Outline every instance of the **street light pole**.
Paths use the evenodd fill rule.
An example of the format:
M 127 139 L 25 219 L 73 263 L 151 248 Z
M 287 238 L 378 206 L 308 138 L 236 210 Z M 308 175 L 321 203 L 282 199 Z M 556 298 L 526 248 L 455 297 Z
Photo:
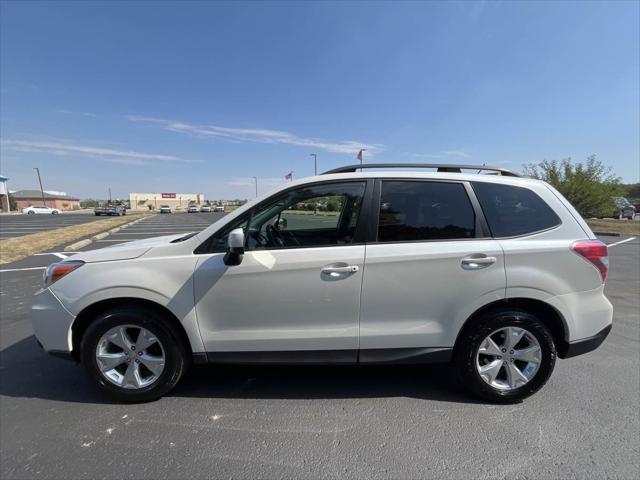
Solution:
M 110 186 L 108 190 L 109 192 L 109 201 L 110 205 L 112 202 L 111 189 Z
M 39 168 L 35 167 L 33 168 L 36 170 L 39 182 L 41 193 L 43 204 L 43 206 L 46 206 L 46 203 L 43 189 L 42 184 Z
M 258 194 L 258 178 L 255 176 L 251 178 L 253 178 L 255 182 L 255 195 L 257 198 Z
M 317 175 L 317 154 L 312 153 L 312 154 L 309 155 L 314 157 L 314 175 Z

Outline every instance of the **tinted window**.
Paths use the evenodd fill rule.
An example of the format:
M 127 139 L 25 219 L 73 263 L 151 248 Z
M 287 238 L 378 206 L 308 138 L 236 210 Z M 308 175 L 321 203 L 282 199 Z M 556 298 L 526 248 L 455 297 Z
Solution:
M 378 242 L 390 242 L 424 240 L 457 239 L 471 238 L 475 236 L 475 214 L 463 185 L 458 183 L 412 181 L 384 181 L 382 185 L 378 237 Z
M 291 191 L 256 209 L 252 213 L 248 233 L 248 249 L 263 249 L 309 247 L 351 244 L 354 238 L 365 188 L 365 182 L 348 182 L 307 186 Z
M 555 213 L 537 194 L 526 188 L 482 182 L 475 182 L 473 186 L 492 233 L 493 237 L 505 237 L 521 235 L 543 230 L 559 225 L 561 221 Z

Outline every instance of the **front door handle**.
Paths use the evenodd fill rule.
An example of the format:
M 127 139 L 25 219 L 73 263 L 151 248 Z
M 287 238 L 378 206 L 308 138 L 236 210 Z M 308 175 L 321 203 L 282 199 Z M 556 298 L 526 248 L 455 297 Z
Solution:
M 462 268 L 466 270 L 479 270 L 490 266 L 497 261 L 496 257 L 487 256 L 483 254 L 473 255 L 462 259 L 461 264 Z
M 341 264 L 339 265 L 329 265 L 322 268 L 322 273 L 333 276 L 337 276 L 341 274 L 348 273 L 354 273 L 359 271 L 359 266 L 355 265 L 349 265 Z

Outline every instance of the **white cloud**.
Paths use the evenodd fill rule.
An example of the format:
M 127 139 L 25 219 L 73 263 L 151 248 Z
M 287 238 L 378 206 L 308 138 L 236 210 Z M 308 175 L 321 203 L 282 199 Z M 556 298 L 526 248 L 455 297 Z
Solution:
M 195 125 L 182 122 L 139 116 L 127 116 L 128 121 L 157 125 L 166 130 L 200 137 L 219 138 L 227 139 L 231 141 L 252 142 L 272 144 L 282 144 L 306 147 L 310 149 L 322 150 L 333 153 L 340 153 L 356 155 L 361 148 L 366 148 L 368 155 L 374 155 L 385 149 L 383 144 L 372 144 L 351 140 L 335 142 L 317 138 L 303 138 L 289 132 L 259 128 L 236 128 L 206 125 Z
M 471 155 L 461 150 L 449 150 L 445 151 L 441 151 L 437 153 L 432 154 L 418 153 L 405 152 L 405 154 L 415 158 L 435 159 L 439 159 L 441 160 L 445 159 L 458 158 L 465 158 L 463 159 L 471 158 Z
M 412 153 L 408 153 L 409 156 L 416 158 L 437 159 L 443 159 L 445 155 L 439 154 L 432 154 Z
M 241 177 L 239 178 L 233 178 L 228 180 L 224 182 L 225 185 L 235 187 L 255 187 L 255 180 L 251 177 Z M 285 183 L 284 175 L 282 178 L 264 178 L 258 177 L 258 186 L 261 191 L 267 188 L 271 189 L 284 183 Z
M 15 151 L 35 153 L 40 153 L 60 156 L 85 155 L 95 158 L 99 158 L 116 163 L 123 163 L 127 160 L 129 165 L 141 165 L 140 161 L 150 160 L 155 161 L 180 162 L 188 162 L 188 161 L 172 155 L 156 154 L 145 153 L 129 150 L 118 150 L 106 148 L 74 144 L 55 142 L 24 140 L 2 140 L 0 144 L 6 148 Z M 134 163 L 137 159 L 138 163 Z
M 453 157 L 464 158 L 470 158 L 470 155 L 463 151 L 459 150 L 449 150 L 451 151 L 446 151 L 440 152 L 443 154 L 447 156 Z

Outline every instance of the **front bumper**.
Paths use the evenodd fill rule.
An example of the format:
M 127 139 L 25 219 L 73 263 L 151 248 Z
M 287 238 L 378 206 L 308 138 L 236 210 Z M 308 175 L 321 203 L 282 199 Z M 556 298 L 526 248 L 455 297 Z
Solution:
M 557 347 L 558 356 L 564 359 L 591 352 L 600 346 L 609 334 L 612 328 L 612 324 L 610 324 L 595 335 L 590 337 L 570 342 L 563 342 L 559 345 Z
M 32 315 L 32 324 L 35 335 L 38 341 L 47 352 L 61 354 L 72 352 L 71 326 L 76 317 L 66 310 L 55 295 L 48 288 L 39 291 L 33 296 Z

